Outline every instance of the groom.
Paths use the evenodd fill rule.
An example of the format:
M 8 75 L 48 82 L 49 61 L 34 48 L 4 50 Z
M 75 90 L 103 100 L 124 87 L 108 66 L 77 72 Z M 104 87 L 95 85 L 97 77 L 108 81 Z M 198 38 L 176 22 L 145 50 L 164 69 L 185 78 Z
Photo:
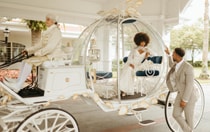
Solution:
M 185 52 L 182 48 L 175 48 L 173 52 L 172 56 L 169 56 L 169 66 L 171 67 L 170 71 L 168 73 L 166 81 L 168 87 L 171 92 L 173 92 L 177 91 L 177 95 L 175 100 L 173 112 L 173 116 L 178 123 L 181 127 L 184 132 L 192 132 L 194 127 L 193 119 L 195 104 L 197 100 L 197 98 L 194 86 L 194 71 L 192 66 L 187 62 L 183 59 Z M 168 49 L 164 51 L 169 55 L 170 55 L 170 53 Z M 183 111 L 185 116 L 184 118 L 183 116 Z

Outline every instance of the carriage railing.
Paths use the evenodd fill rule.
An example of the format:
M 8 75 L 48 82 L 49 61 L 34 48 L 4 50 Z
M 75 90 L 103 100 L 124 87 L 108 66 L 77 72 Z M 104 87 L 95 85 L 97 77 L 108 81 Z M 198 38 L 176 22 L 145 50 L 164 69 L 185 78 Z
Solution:
M 0 45 L 0 63 L 2 63 L 12 59 L 12 58 L 20 53 L 21 53 L 21 51 L 25 49 L 25 46 L 21 44 L 15 43 L 13 43 L 11 42 L 6 45 L 6 44 L 1 42 Z

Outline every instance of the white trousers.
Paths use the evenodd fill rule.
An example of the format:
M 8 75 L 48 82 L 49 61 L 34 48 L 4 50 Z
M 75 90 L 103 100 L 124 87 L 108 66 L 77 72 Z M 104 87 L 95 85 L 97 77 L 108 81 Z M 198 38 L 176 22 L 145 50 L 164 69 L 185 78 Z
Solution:
M 20 88 L 21 88 L 24 83 L 29 75 L 30 75 L 32 69 L 32 65 L 27 63 L 23 61 L 21 64 L 20 71 L 17 81 L 17 87 Z
M 192 132 L 194 128 L 194 124 L 193 119 L 194 115 L 194 111 L 196 100 L 191 97 L 191 98 L 187 104 L 184 108 L 180 107 L 181 98 L 179 93 L 178 95 L 177 93 L 177 95 L 174 106 L 173 112 L 173 116 L 174 118 L 178 123 L 181 127 L 184 132 Z M 183 115 L 184 112 L 184 117 Z

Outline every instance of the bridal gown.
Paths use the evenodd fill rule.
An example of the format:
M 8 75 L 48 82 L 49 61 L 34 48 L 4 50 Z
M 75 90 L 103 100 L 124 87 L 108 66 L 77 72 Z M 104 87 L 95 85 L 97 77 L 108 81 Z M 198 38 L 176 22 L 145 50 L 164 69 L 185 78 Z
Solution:
M 119 81 L 119 86 L 120 90 L 127 94 L 128 95 L 133 95 L 134 93 L 134 83 L 135 73 L 139 68 L 141 64 L 145 57 L 146 51 L 146 48 L 142 47 L 136 47 L 138 48 L 133 49 L 130 53 L 128 57 L 127 61 L 124 65 L 121 71 Z M 145 52 L 141 53 L 141 54 L 138 52 L 139 48 L 142 48 Z M 132 64 L 134 65 L 134 69 L 129 65 Z

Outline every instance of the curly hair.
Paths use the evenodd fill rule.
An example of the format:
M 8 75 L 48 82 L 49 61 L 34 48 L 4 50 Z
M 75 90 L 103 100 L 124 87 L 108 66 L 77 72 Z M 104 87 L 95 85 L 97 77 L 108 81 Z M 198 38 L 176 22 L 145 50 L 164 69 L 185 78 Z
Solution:
M 145 42 L 145 46 L 147 46 L 150 41 L 150 38 L 149 37 L 146 33 L 140 32 L 136 34 L 134 38 L 134 41 L 137 46 L 139 46 L 141 42 Z

